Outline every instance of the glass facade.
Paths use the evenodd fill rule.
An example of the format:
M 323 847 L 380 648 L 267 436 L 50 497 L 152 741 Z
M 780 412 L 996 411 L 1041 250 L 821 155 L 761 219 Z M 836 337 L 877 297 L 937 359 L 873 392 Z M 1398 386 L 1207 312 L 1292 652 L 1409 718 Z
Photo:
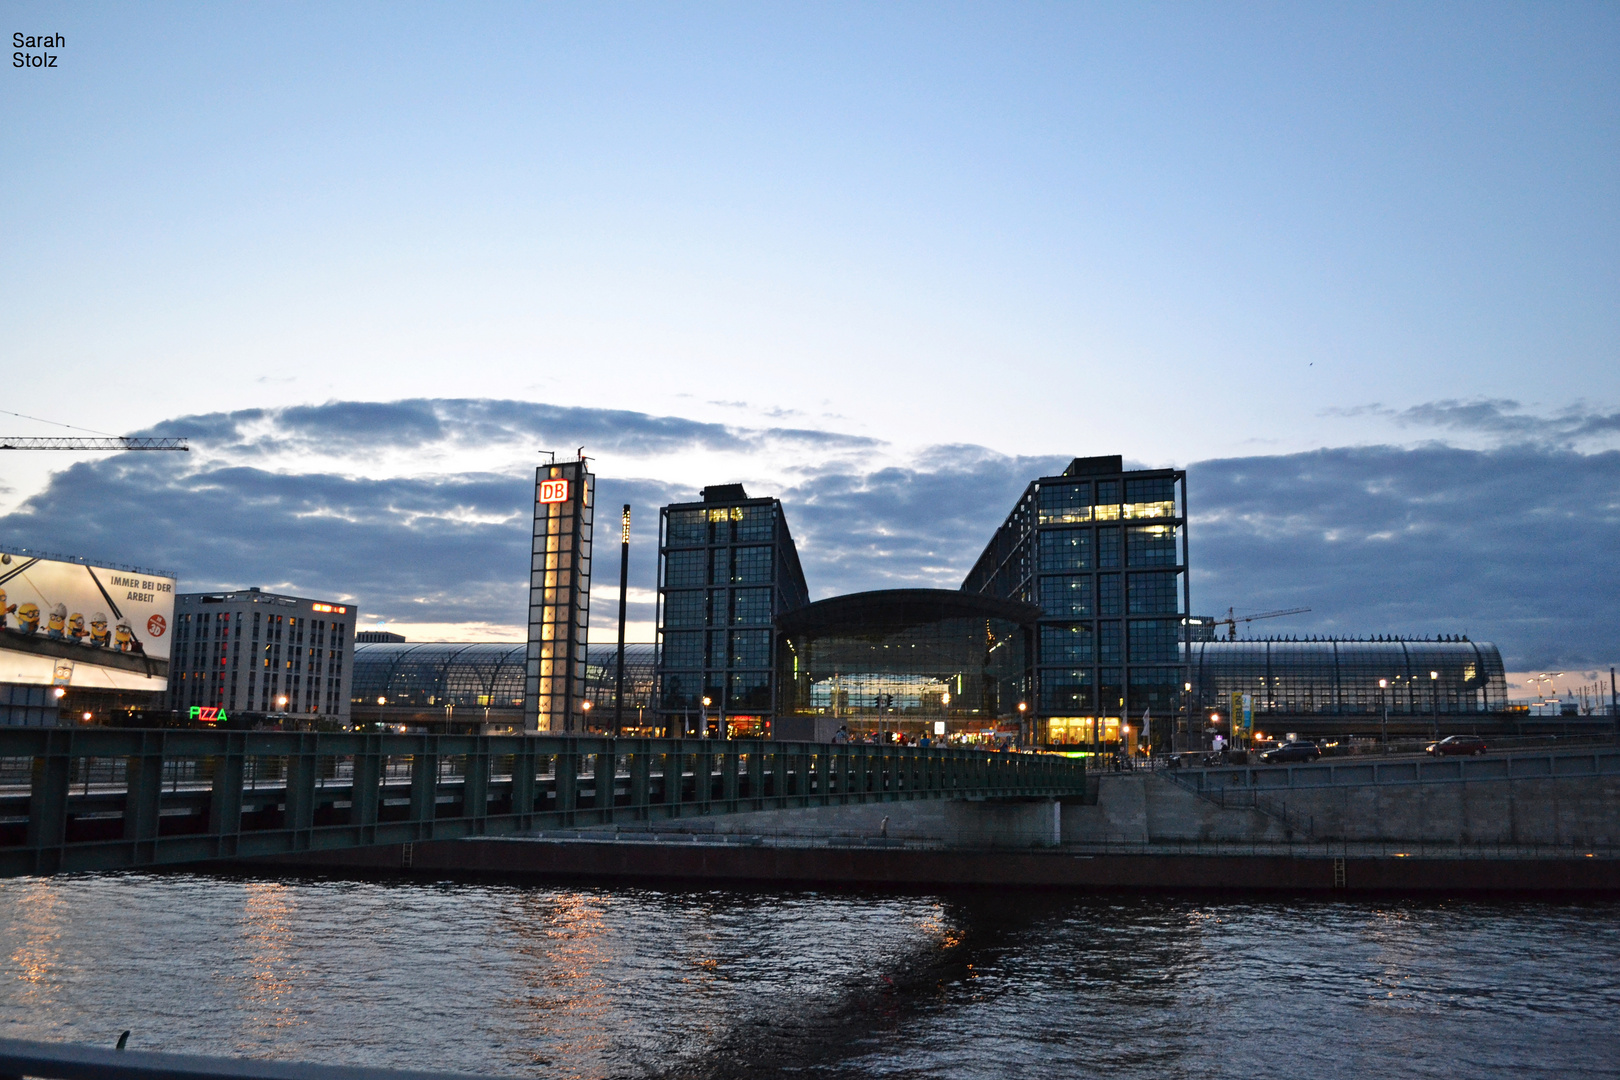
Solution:
M 776 619 L 808 603 L 808 591 L 790 531 L 778 499 L 750 499 L 740 484 L 704 488 L 702 502 L 668 505 L 661 510 L 658 626 L 662 652 L 657 674 L 656 711 L 663 727 L 691 731 L 697 723 L 723 724 L 733 733 L 764 734 L 775 715 Z
M 1028 488 L 961 586 L 967 592 L 1036 604 L 1041 608 L 1033 656 L 1035 687 L 1030 737 L 1049 744 L 1098 744 L 1116 738 L 1121 717 L 1136 721 L 1144 714 L 1184 724 L 1182 645 L 1188 600 L 1185 473 L 1175 470 L 1125 471 L 1121 457 L 1076 458 L 1062 475 L 1037 479 Z M 1169 723 L 1155 729 L 1167 734 Z
M 1503 661 L 1494 644 L 1459 640 L 1332 640 L 1300 641 L 1271 639 L 1193 642 L 1189 647 L 1192 696 L 1203 714 L 1227 712 L 1232 694 L 1251 694 L 1257 726 L 1287 719 L 1382 718 L 1386 706 L 1393 717 L 1494 713 L 1506 709 L 1507 693 Z M 1349 730 L 1346 724 L 1335 723 L 1333 728 Z
M 934 722 L 946 721 L 948 735 L 1020 721 L 1019 704 L 1028 704 L 1030 638 L 1038 612 L 1033 605 L 967 595 L 951 590 L 890 590 L 847 595 L 817 602 L 783 617 L 778 652 L 783 716 L 834 718 L 858 734 L 884 726 L 916 735 L 935 734 Z

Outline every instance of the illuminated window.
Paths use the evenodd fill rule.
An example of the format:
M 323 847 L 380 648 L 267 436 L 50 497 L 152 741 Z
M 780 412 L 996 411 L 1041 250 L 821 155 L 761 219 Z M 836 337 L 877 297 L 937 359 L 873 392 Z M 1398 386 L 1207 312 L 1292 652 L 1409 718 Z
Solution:
M 1091 486 L 1090 482 L 1045 484 L 1040 488 L 1038 499 L 1038 523 L 1044 525 L 1092 521 Z
M 1127 564 L 1132 567 L 1171 566 L 1179 564 L 1177 537 L 1177 529 L 1172 526 L 1132 526 L 1126 530 L 1127 541 Z
M 1127 480 L 1125 484 L 1124 518 L 1138 518 L 1175 517 L 1175 481 L 1170 477 Z

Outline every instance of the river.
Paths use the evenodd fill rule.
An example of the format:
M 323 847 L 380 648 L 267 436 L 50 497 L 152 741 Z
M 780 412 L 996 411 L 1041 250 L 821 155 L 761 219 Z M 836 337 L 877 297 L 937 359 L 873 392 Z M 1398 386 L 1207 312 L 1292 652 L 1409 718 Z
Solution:
M 0 1036 L 109 1044 L 126 1028 L 133 1048 L 558 1078 L 931 1077 L 1575 1077 L 1620 1075 L 1620 903 L 1107 895 L 1024 892 L 899 893 L 574 887 L 461 880 L 276 878 L 180 874 L 124 874 L 0 880 Z

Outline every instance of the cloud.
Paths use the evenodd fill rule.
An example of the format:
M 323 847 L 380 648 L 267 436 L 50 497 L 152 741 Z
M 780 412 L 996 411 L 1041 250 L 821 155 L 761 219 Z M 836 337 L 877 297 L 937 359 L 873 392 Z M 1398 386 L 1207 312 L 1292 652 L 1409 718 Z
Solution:
M 99 462 L 80 463 L 53 477 L 49 488 L 0 521 L 0 543 L 177 569 L 182 591 L 256 586 L 319 598 L 354 602 L 367 621 L 523 623 L 533 493 L 529 477 L 474 473 L 448 477 L 369 479 L 322 473 L 288 474 L 240 466 L 195 469 L 169 455 L 125 454 Z M 654 507 L 679 493 L 657 482 L 629 480 L 600 484 L 597 498 Z M 654 552 L 642 543 L 634 570 L 641 579 L 652 580 Z M 652 619 L 651 604 L 632 605 L 636 618 Z M 651 535 L 649 519 L 643 518 L 643 536 Z M 607 535 L 616 535 L 614 514 Z
M 1194 608 L 1201 613 L 1310 606 L 1310 614 L 1253 627 L 1287 633 L 1466 633 L 1500 644 L 1513 670 L 1606 666 L 1620 656 L 1613 601 L 1620 593 L 1620 452 L 1586 453 L 1522 442 L 1494 449 L 1364 447 L 1204 461 L 1189 467 Z M 179 569 L 185 590 L 255 585 L 357 603 L 363 615 L 410 623 L 523 623 L 532 493 L 527 469 L 367 477 L 266 466 L 250 452 L 240 455 L 127 454 L 73 465 L 0 522 L 0 543 Z M 1062 470 L 1067 457 L 1012 457 L 975 445 L 933 446 L 900 461 L 857 452 L 817 464 L 780 429 L 741 429 L 611 410 L 566 409 L 515 402 L 450 400 L 375 404 L 337 402 L 295 410 L 252 410 L 175 419 L 154 430 L 248 447 L 288 442 L 393 446 L 406 472 L 410 446 L 506 431 L 546 432 L 573 444 L 620 426 L 622 439 L 682 456 L 730 439 L 787 481 L 774 490 L 749 482 L 750 493 L 782 497 L 814 597 L 909 585 L 956 588 L 1031 479 Z M 601 476 L 598 489 L 606 557 L 622 502 L 636 506 L 631 584 L 646 591 L 654 581 L 656 507 L 695 498 L 695 486 L 735 476 L 690 476 L 682 483 Z M 598 559 L 597 598 L 616 587 L 616 558 Z M 641 590 L 631 599 L 631 619 L 652 620 L 651 595 Z M 612 612 L 597 611 L 597 635 L 611 634 Z
M 501 399 L 410 399 L 391 402 L 328 402 L 323 404 L 196 415 L 166 421 L 138 434 L 189 438 L 207 453 L 241 459 L 292 454 L 390 453 L 434 447 L 461 448 L 508 444 L 555 449 L 563 457 L 582 444 L 593 454 L 611 452 L 635 457 L 701 450 L 747 451 L 778 444 L 800 444 L 829 449 L 864 449 L 882 445 L 878 440 L 826 431 L 783 427 L 745 428 L 628 411 L 559 406 Z
M 1608 663 L 1620 656 L 1620 638 L 1611 609 L 1620 581 L 1613 553 L 1620 548 L 1620 453 L 1585 454 L 1522 445 L 1487 452 L 1446 447 L 1332 449 L 1303 454 L 1208 461 L 1189 468 L 1194 607 L 1214 612 L 1233 606 L 1241 613 L 1298 606 L 1312 607 L 1310 615 L 1254 626 L 1286 633 L 1465 632 L 1501 645 L 1511 667 Z
M 1398 410 L 1375 404 L 1324 410 L 1323 415 L 1347 418 L 1378 416 L 1404 428 L 1427 428 L 1490 438 L 1497 445 L 1525 444 L 1567 449 L 1579 447 L 1594 448 L 1589 444 L 1610 442 L 1620 431 L 1620 410 L 1606 411 L 1580 402 L 1549 413 L 1530 412 L 1516 399 L 1447 399 L 1424 403 Z

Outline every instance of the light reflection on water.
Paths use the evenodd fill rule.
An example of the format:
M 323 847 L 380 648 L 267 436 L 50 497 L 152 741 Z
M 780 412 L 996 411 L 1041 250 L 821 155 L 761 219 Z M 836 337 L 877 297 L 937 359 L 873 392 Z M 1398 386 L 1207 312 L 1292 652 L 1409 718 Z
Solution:
M 1138 1076 L 1142 1077 L 1453 1076 L 1614 1076 L 1620 1068 L 1620 905 L 1610 903 L 1331 901 L 1075 895 L 1048 893 L 899 894 L 578 888 L 460 881 L 284 879 L 137 874 L 0 880 L 0 1035 L 108 1044 L 125 1027 L 135 1048 L 567 1078 Z

